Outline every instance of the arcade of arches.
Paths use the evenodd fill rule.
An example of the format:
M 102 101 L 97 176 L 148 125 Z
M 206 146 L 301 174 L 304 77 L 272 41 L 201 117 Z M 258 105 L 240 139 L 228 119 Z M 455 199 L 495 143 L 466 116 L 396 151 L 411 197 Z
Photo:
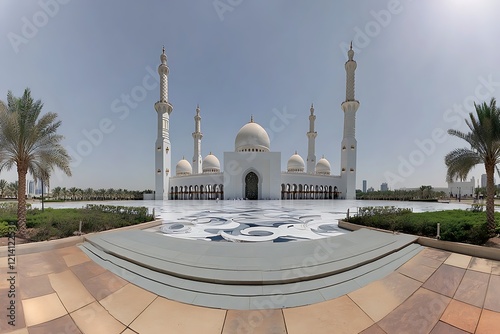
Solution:
M 281 184 L 281 199 L 293 199 L 297 200 L 304 199 L 338 199 L 340 195 L 337 188 L 338 187 L 301 184 Z M 170 199 L 175 200 L 211 200 L 224 199 L 224 189 L 222 184 L 211 184 L 207 185 L 181 186 L 170 187 Z M 245 177 L 246 185 L 245 191 L 247 199 L 258 199 L 258 177 L 252 172 Z

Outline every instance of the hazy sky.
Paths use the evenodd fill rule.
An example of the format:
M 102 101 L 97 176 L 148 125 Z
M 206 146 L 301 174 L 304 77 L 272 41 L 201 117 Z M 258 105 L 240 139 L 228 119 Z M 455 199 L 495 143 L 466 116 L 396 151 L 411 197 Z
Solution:
M 340 174 L 340 144 L 342 136 L 343 114 L 340 105 L 345 98 L 345 75 L 346 47 L 352 39 L 358 65 L 356 73 L 356 97 L 360 102 L 356 127 L 358 146 L 357 188 L 361 188 L 363 178 L 377 190 L 384 181 L 391 189 L 429 184 L 437 187 L 446 185 L 444 155 L 466 143 L 445 134 L 449 128 L 468 130 L 463 120 L 472 109 L 472 102 L 489 101 L 491 97 L 500 98 L 500 46 L 498 42 L 500 2 L 493 0 L 310 1 L 220 0 L 178 1 L 0 0 L 0 99 L 5 100 L 9 89 L 18 97 L 29 86 L 34 97 L 44 102 L 44 110 L 58 113 L 65 145 L 73 158 L 71 178 L 53 175 L 50 186 L 143 189 L 154 189 L 156 122 L 154 103 L 159 99 L 158 68 L 162 46 L 166 49 L 169 69 L 169 99 L 174 107 L 170 120 L 173 161 L 172 168 L 184 156 L 190 161 L 193 155 L 193 130 L 196 105 L 200 104 L 202 120 L 202 156 L 212 152 L 222 161 L 224 151 L 234 151 L 234 139 L 239 129 L 252 117 L 267 130 L 271 138 L 271 151 L 282 152 L 282 170 L 295 150 L 306 159 L 309 106 L 314 103 L 317 120 L 316 156 L 324 155 L 331 162 L 333 175 Z M 13 182 L 16 173 L 2 171 L 0 177 Z M 480 166 L 471 175 L 478 177 L 485 169 Z

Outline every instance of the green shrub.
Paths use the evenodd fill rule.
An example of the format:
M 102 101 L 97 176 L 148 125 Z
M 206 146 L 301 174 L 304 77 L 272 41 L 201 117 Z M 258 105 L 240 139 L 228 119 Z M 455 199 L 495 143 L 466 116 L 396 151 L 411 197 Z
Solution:
M 5 221 L 1 221 L 0 224 L 0 237 L 5 237 L 9 236 L 12 232 L 17 232 L 17 229 L 15 225 L 11 224 L 8 223 L 10 222 Z
M 431 237 L 436 237 L 437 233 L 437 224 L 441 223 L 440 234 L 442 240 L 475 244 L 480 245 L 484 244 L 488 239 L 486 223 L 486 213 L 477 207 L 472 210 L 450 210 L 431 212 L 412 213 L 410 209 L 396 209 L 392 207 L 367 207 L 365 208 L 360 208 L 358 216 L 350 217 L 348 221 L 356 224 L 415 235 Z M 500 215 L 496 213 L 496 220 L 499 221 Z M 496 231 L 500 231 L 500 226 Z

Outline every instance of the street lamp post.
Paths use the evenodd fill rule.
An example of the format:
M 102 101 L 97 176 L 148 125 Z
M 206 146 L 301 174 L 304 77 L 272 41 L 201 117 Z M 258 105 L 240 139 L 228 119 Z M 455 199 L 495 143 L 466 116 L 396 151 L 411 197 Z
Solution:
M 458 187 L 459 191 L 458 199 L 460 203 L 461 200 L 461 187 Z
M 44 188 L 43 177 L 41 180 L 41 197 L 42 213 L 44 210 Z

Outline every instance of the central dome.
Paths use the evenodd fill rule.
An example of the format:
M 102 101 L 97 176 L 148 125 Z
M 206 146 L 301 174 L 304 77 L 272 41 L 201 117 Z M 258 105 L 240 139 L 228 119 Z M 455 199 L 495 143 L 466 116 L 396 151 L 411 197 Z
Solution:
M 244 125 L 239 131 L 236 137 L 235 142 L 235 152 L 270 152 L 270 140 L 268 135 L 265 129 L 257 123 L 253 122 L 253 117 L 250 122 Z

